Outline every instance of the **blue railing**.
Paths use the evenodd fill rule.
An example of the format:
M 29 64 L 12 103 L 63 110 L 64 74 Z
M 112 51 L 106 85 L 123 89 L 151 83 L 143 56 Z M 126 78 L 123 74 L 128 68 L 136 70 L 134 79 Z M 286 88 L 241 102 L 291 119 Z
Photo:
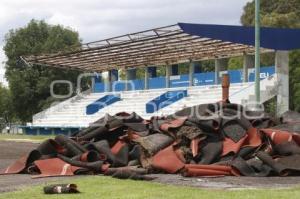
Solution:
M 86 114 L 89 115 L 93 114 L 97 112 L 101 109 L 114 103 L 121 100 L 119 95 L 107 95 L 103 97 L 90 104 L 86 107 Z
M 187 90 L 179 90 L 175 91 L 169 91 L 150 101 L 146 104 L 146 112 L 149 113 L 153 113 L 177 101 L 187 96 Z

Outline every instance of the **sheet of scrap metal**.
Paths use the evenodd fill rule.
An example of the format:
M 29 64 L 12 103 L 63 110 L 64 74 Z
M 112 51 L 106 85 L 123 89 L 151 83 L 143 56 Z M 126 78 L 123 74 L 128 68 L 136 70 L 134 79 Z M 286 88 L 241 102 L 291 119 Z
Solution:
M 184 109 L 166 117 L 154 117 L 146 121 L 135 113 L 119 113 L 113 116 L 107 115 L 94 123 L 87 128 L 77 132 L 70 137 L 59 135 L 42 143 L 34 150 L 30 151 L 10 166 L 1 172 L 1 174 L 10 174 L 25 173 L 32 174 L 33 178 L 54 176 L 103 174 L 118 178 L 125 179 L 152 180 L 147 174 L 160 173 L 175 173 L 188 176 L 281 176 L 300 175 L 300 128 L 297 129 L 300 118 L 299 114 L 292 112 L 287 112 L 280 118 L 274 118 L 263 112 L 247 110 L 243 106 L 222 101 L 217 103 L 204 104 Z

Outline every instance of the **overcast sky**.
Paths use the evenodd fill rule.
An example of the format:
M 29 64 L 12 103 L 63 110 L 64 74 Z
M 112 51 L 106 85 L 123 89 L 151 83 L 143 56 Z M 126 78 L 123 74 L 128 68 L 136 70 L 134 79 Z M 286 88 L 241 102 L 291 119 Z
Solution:
M 250 0 L 0 0 L 0 81 L 3 70 L 3 61 L 5 61 L 5 56 L 2 50 L 4 41 L 4 37 L 8 30 L 24 26 L 32 19 L 43 19 L 47 22 L 53 24 L 60 24 L 70 27 L 79 32 L 81 39 L 86 42 L 103 39 L 124 34 L 162 26 L 174 24 L 178 22 L 203 23 L 210 24 L 226 24 L 235 25 L 240 24 L 240 18 L 243 6 Z

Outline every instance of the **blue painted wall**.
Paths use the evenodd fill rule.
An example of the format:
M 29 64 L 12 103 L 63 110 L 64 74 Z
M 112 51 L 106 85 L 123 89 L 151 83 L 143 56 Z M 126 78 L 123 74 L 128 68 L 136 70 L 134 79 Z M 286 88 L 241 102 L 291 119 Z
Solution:
M 42 127 L 34 127 L 22 126 L 24 127 L 19 127 L 23 129 L 25 134 L 28 135 L 55 135 L 62 134 L 70 136 L 74 133 L 78 131 L 80 129 L 75 127 L 71 128 L 70 127 L 66 128 L 48 127 L 50 128 Z
M 215 73 L 213 72 L 208 72 L 204 73 L 198 73 L 194 74 L 194 78 L 193 81 L 195 86 L 211 85 L 215 84 Z
M 207 72 L 205 73 L 195 73 L 193 80 L 195 86 L 200 86 L 211 85 L 215 84 L 215 72 Z M 187 73 L 183 75 L 171 76 L 170 79 L 170 87 L 189 87 L 189 77 Z M 164 75 L 159 77 L 149 78 L 149 89 L 165 88 L 166 81 Z M 243 75 L 242 70 L 229 70 L 228 72 L 230 76 L 231 83 L 240 83 L 243 81 L 242 77 Z M 132 84 L 128 84 L 128 90 L 144 90 L 144 79 L 137 79 L 132 81 Z M 261 67 L 260 75 L 261 79 L 263 79 L 274 74 L 275 73 L 275 69 L 274 65 L 269 67 Z M 105 84 L 96 80 L 95 85 L 94 92 L 104 92 L 105 88 Z M 112 87 L 115 87 L 115 91 L 125 91 L 125 83 L 120 81 L 114 83 Z M 249 69 L 249 81 L 252 82 L 254 81 L 254 75 L 255 69 Z
M 260 78 L 261 80 L 266 78 L 274 74 L 275 74 L 275 67 L 262 67 L 260 70 Z M 255 69 L 250 69 L 249 76 L 249 81 L 253 82 L 255 79 Z

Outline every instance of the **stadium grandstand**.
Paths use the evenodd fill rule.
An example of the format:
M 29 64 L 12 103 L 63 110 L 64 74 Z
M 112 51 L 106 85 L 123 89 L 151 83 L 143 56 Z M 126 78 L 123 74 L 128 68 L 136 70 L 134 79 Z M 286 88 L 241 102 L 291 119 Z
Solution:
M 27 65 L 38 64 L 50 67 L 79 69 L 86 72 L 85 76 L 89 76 L 93 79 L 92 88 L 34 115 L 32 121 L 24 128 L 27 134 L 53 134 L 62 133 L 69 134 L 87 126 L 107 114 L 113 115 L 119 112 L 125 111 L 130 113 L 134 112 L 146 119 L 156 116 L 169 115 L 183 108 L 205 103 L 215 102 L 221 100 L 222 93 L 221 78 L 223 74 L 228 74 L 230 78 L 230 92 L 229 97 L 231 102 L 245 105 L 255 101 L 254 76 L 254 27 L 193 24 L 181 23 L 139 32 L 88 43 L 75 50 L 60 52 L 53 54 L 21 57 Z M 260 102 L 263 103 L 277 96 L 277 113 L 280 114 L 288 110 L 289 102 L 288 51 L 293 49 L 300 48 L 300 44 L 294 41 L 300 34 L 299 30 L 287 29 L 261 28 L 261 53 L 275 52 L 275 66 L 260 67 Z M 227 70 L 227 59 L 235 56 L 244 56 L 243 68 L 239 70 Z M 203 72 L 200 64 L 205 60 L 214 60 L 215 66 L 213 72 Z M 180 74 L 178 67 L 180 63 L 185 63 L 188 68 L 188 74 Z M 137 68 L 144 68 L 144 79 L 137 79 Z M 166 71 L 164 76 L 158 76 L 157 67 L 164 66 Z M 126 70 L 126 80 L 120 80 L 120 70 Z

